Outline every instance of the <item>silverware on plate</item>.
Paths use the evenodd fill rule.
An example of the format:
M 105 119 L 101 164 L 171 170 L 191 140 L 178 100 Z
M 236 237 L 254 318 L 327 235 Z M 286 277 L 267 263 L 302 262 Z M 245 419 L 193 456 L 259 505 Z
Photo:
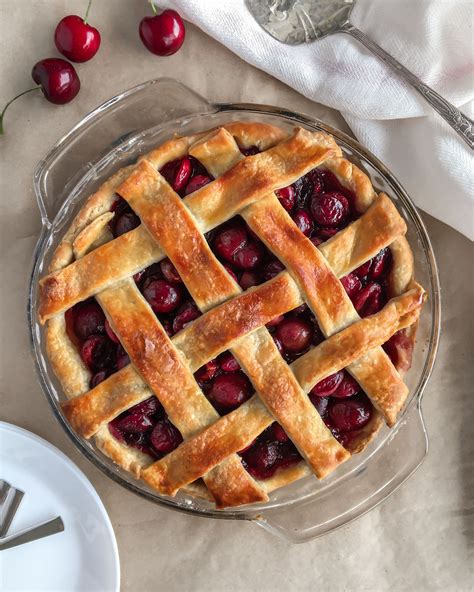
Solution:
M 7 535 L 9 528 L 24 495 L 24 492 L 11 486 L 6 480 L 0 480 L 0 539 L 3 539 Z
M 20 545 L 64 531 L 64 524 L 60 516 L 58 517 L 22 531 L 13 535 L 11 535 L 0 540 L 0 551 L 5 550 Z
M 356 0 L 245 0 L 248 9 L 255 19 L 266 32 L 279 41 L 287 44 L 294 45 L 311 42 L 335 33 L 346 33 L 357 39 L 409 84 L 432 106 L 472 149 L 474 148 L 474 122 L 453 105 L 427 85 L 361 31 L 351 24 L 349 17 Z
M 64 531 L 64 524 L 60 516 L 35 526 L 30 527 L 10 536 L 6 536 L 12 521 L 17 511 L 24 494 L 24 492 L 12 486 L 6 480 L 0 480 L 0 550 L 4 550 Z

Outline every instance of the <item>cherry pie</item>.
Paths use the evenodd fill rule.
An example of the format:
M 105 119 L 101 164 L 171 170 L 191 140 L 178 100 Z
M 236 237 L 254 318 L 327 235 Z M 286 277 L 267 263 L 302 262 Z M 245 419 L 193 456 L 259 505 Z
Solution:
M 426 294 L 413 278 L 413 256 L 404 235 L 407 227 L 388 196 L 374 192 L 369 178 L 344 157 L 331 135 L 297 128 L 291 136 L 268 124 L 236 122 L 192 136 L 174 138 L 111 177 L 85 203 L 54 254 L 49 274 L 40 281 L 39 319 L 45 324 L 48 355 L 67 398 L 62 409 L 75 430 L 86 438 L 92 438 L 104 453 L 162 494 L 175 495 L 180 489 L 212 499 L 218 508 L 266 501 L 270 492 L 312 472 L 321 479 L 369 444 L 384 421 L 392 427 L 409 391 L 400 376 L 410 367 L 417 321 Z

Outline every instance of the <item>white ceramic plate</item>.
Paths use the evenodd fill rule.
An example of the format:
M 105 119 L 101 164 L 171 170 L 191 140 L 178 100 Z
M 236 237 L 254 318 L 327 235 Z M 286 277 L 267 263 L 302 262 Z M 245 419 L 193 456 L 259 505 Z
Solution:
M 65 525 L 64 532 L 0 552 L 0 588 L 5 591 L 31 591 L 42 590 L 68 592 L 118 592 L 120 587 L 120 572 L 118 550 L 113 529 L 105 509 L 97 493 L 82 472 L 59 450 L 41 438 L 25 430 L 0 421 L 0 477 L 26 493 L 23 499 L 8 532 L 9 535 L 60 515 Z

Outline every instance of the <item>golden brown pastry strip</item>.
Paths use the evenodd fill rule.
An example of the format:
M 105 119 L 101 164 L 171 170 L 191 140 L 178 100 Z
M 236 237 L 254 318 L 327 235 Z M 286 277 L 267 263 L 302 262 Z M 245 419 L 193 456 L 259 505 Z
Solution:
M 173 495 L 181 488 L 199 478 L 229 455 L 245 448 L 265 429 L 275 421 L 255 395 L 251 400 L 182 444 L 174 451 L 145 470 L 146 479 L 164 493 Z M 359 321 L 331 337 L 294 362 L 291 367 L 305 392 L 309 391 L 316 383 L 365 355 L 373 348 L 382 345 L 396 332 L 414 321 L 420 310 L 425 293 L 419 285 L 416 288 L 399 297 L 393 299 L 378 313 Z

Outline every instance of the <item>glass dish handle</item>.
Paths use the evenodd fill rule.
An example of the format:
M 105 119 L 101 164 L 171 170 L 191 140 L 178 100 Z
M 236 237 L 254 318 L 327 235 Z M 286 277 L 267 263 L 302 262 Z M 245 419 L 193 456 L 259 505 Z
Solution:
M 166 78 L 158 78 L 141 84 L 105 102 L 88 115 L 55 145 L 46 158 L 39 163 L 35 171 L 34 180 L 35 191 L 44 228 L 49 228 L 67 197 L 83 183 L 93 184 L 94 176 L 99 180 L 101 168 L 108 154 L 121 157 L 115 164 L 128 164 L 132 161 L 127 159 L 127 148 L 132 154 L 132 144 L 135 161 L 141 133 L 154 128 L 164 129 L 168 123 L 180 118 L 201 113 L 207 113 L 217 110 L 208 101 L 174 79 Z
M 340 496 L 336 482 L 326 493 L 324 489 L 296 507 L 287 506 L 280 509 L 268 510 L 254 519 L 255 523 L 277 536 L 294 543 L 302 543 L 316 538 L 347 523 L 371 509 L 387 497 L 387 491 L 393 492 L 419 467 L 428 451 L 428 441 L 420 405 L 412 409 L 390 440 L 374 453 L 374 458 L 362 470 L 365 474 L 363 479 L 358 478 L 362 472 L 358 470 L 350 479 L 339 485 L 341 489 Z M 344 501 L 346 512 L 341 512 L 339 506 Z M 350 496 L 350 509 L 347 510 L 347 496 Z M 324 516 L 320 515 L 324 506 Z

